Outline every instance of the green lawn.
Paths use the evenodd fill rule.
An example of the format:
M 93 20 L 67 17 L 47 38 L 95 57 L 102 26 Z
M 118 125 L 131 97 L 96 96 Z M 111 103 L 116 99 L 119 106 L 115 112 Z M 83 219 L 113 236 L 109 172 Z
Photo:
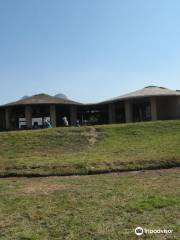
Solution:
M 105 240 L 131 240 L 138 239 L 133 230 L 138 226 L 150 229 L 173 229 L 173 235 L 145 235 L 140 239 L 180 239 L 179 230 L 180 211 L 179 168 L 163 169 L 180 166 L 180 121 L 164 121 L 132 124 L 112 125 L 88 127 L 81 127 L 61 128 L 32 131 L 0 132 L 0 176 L 17 176 L 91 174 L 107 172 L 147 169 L 162 169 L 157 170 L 99 175 L 37 178 L 14 178 L 0 179 L 0 240 Z
M 180 191 L 179 187 L 180 181 L 179 169 L 170 169 L 168 170 L 157 170 L 141 172 L 105 174 L 107 175 L 59 177 L 39 178 L 22 178 L 0 179 L 0 239 L 3 240 L 121 240 L 152 239 L 162 240 L 169 239 L 180 240 L 180 227 L 179 223 L 180 215 Z M 138 226 L 150 229 L 172 229 L 174 234 L 164 235 L 148 235 L 138 238 L 134 233 L 134 229 Z
M 154 122 L 131 124 L 108 125 L 91 127 L 80 127 L 62 128 L 39 130 L 35 131 L 3 132 L 0 133 L 0 176 L 7 175 L 65 175 L 94 173 L 112 171 L 118 171 L 142 169 L 165 168 L 176 166 L 180 166 L 180 121 L 162 121 Z

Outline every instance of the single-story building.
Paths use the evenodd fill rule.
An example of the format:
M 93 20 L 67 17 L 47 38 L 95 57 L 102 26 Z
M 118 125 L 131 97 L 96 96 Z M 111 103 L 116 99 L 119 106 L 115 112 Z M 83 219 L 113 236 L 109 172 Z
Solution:
M 91 104 L 84 104 L 67 99 L 65 99 L 44 94 L 35 95 L 15 102 L 0 106 L 0 130 L 29 129 L 33 128 L 35 123 L 42 126 L 45 119 L 50 120 L 53 126 L 56 127 L 63 126 L 62 120 L 65 115 L 72 126 L 77 124 L 77 119 L 80 124 L 92 124 L 125 123 L 143 121 L 169 120 L 172 119 L 180 119 L 180 90 L 171 90 L 163 87 L 149 86 L 140 90 L 102 102 Z
M 108 100 L 99 104 L 108 104 L 109 112 L 109 122 L 112 123 L 130 122 L 147 121 L 165 120 L 180 119 L 180 90 L 172 90 L 162 87 L 153 86 L 149 86 L 134 92 Z
M 45 94 L 39 94 L 33 96 L 21 99 L 18 101 L 7 104 L 0 107 L 0 129 L 3 130 L 27 129 L 32 129 L 35 124 L 42 128 L 45 120 L 50 120 L 53 127 L 57 127 L 63 125 L 62 120 L 65 115 L 68 118 L 71 125 L 75 125 L 77 120 L 77 107 L 82 104 L 68 99 L 58 98 L 60 97 L 55 97 Z

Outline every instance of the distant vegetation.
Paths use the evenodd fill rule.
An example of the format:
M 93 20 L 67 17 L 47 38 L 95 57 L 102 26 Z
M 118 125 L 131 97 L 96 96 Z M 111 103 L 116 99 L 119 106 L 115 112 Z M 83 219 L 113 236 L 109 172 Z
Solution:
M 54 96 L 55 97 L 63 99 L 68 99 L 68 98 L 65 94 L 59 93 Z
M 61 93 L 59 93 L 54 96 L 55 97 L 62 99 L 68 99 L 68 98 L 65 94 Z M 30 96 L 26 95 L 21 98 L 22 99 L 26 99 L 31 97 L 33 96 Z M 45 93 L 41 93 L 41 95 L 49 96 L 49 95 Z
M 87 174 L 116 171 L 163 168 L 167 168 L 175 166 L 180 166 L 180 121 L 153 122 L 132 124 L 106 125 L 106 126 L 60 128 L 30 131 L 0 132 L 0 176 L 26 175 L 28 176 L 43 175 L 60 175 Z

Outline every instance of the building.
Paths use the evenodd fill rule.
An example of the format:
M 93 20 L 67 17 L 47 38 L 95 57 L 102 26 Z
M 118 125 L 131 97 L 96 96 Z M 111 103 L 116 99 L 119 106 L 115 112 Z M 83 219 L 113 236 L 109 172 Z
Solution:
M 134 92 L 121 96 L 109 100 L 101 103 L 102 104 L 108 104 L 109 122 L 112 123 L 131 122 L 146 121 L 167 120 L 176 119 L 180 119 L 180 90 L 172 90 L 162 87 L 153 86 L 149 86 Z
M 81 124 L 91 124 L 126 123 L 142 121 L 150 121 L 163 120 L 180 119 L 180 90 L 171 90 L 166 88 L 154 86 L 149 86 L 140 90 L 121 96 L 103 102 L 92 104 L 83 104 L 68 99 L 64 99 L 50 96 L 46 94 L 41 94 L 26 98 L 15 102 L 0 106 L 0 130 L 10 130 L 23 128 L 24 129 L 32 129 L 37 123 L 41 128 L 45 119 L 49 119 L 54 127 L 63 126 L 62 119 L 65 115 L 72 126 L 76 124 L 78 119 Z
M 53 127 L 57 127 L 63 125 L 62 120 L 65 115 L 69 120 L 71 125 L 75 125 L 77 120 L 77 107 L 81 105 L 80 103 L 72 101 L 72 100 L 55 97 L 45 94 L 33 95 L 35 96 L 25 98 L 18 101 L 7 104 L 0 107 L 0 129 L 3 130 L 26 129 L 32 129 L 35 125 L 41 127 L 46 119 L 51 121 Z

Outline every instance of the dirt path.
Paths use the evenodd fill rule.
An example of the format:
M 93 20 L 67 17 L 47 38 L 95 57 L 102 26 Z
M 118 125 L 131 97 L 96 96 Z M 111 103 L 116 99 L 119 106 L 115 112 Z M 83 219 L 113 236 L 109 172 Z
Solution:
M 85 133 L 85 137 L 86 136 L 90 146 L 93 146 L 98 140 L 99 134 L 97 130 L 95 129 L 97 128 L 91 127 L 89 132 Z
M 15 181 L 13 182 L 19 181 L 23 181 L 23 185 L 17 190 L 21 195 L 21 193 L 26 194 L 41 194 L 46 195 L 52 193 L 56 191 L 73 190 L 77 189 L 77 185 L 70 184 L 62 182 L 61 181 L 62 179 L 67 178 L 69 179 L 74 178 L 78 179 L 78 178 L 83 180 L 83 178 L 90 178 L 94 176 L 70 176 L 66 177 L 58 176 L 49 176 L 51 177 L 32 178 L 11 178 L 1 179 L 1 181 Z M 108 176 L 121 177 L 125 176 L 130 177 L 136 177 L 136 179 L 140 179 L 146 177 L 150 177 L 151 179 L 158 176 L 159 177 L 169 174 L 176 174 L 176 179 L 177 177 L 177 173 L 179 173 L 180 172 L 180 168 L 174 168 L 170 169 L 153 170 L 139 171 L 130 172 L 116 173 L 112 173 Z M 60 180 L 59 182 L 57 181 Z
M 88 174 L 65 175 L 53 175 L 41 176 L 43 175 L 35 176 L 0 176 L 0 179 L 29 179 L 27 178 L 32 179 L 40 178 L 38 179 L 54 178 L 59 177 L 57 178 L 75 177 L 96 176 L 94 175 L 112 175 L 112 174 L 121 176 L 128 175 L 137 175 L 147 173 L 155 174 L 153 173 L 160 174 L 167 173 L 178 172 L 176 171 L 180 172 L 180 167 L 172 167 L 174 168 L 159 169 L 155 169 L 139 170 L 121 171 L 116 171 L 104 172 Z

